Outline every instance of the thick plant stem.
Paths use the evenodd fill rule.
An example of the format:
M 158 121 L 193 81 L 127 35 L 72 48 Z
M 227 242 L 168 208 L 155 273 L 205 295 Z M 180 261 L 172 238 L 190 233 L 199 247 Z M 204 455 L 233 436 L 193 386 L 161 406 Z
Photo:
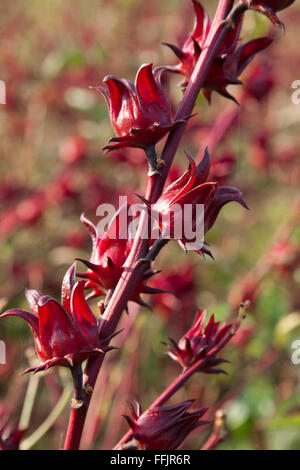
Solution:
M 146 257 L 150 242 L 142 237 L 148 216 L 145 212 L 141 218 L 134 243 L 130 254 L 125 264 L 125 268 L 103 315 L 99 332 L 100 338 L 109 337 L 115 330 L 121 315 L 137 284 L 149 266 L 146 262 L 138 262 Z M 205 47 L 199 58 L 176 114 L 175 120 L 184 120 L 191 115 L 197 97 L 204 83 L 213 60 L 232 25 L 233 18 L 223 19 L 232 7 L 233 0 L 220 0 L 216 15 L 213 22 L 212 30 Z M 186 120 L 175 129 L 171 131 L 164 148 L 161 158 L 165 163 L 160 175 L 149 176 L 146 198 L 150 203 L 156 202 L 162 192 L 169 170 L 186 127 Z M 71 412 L 72 427 L 69 425 L 65 449 L 73 448 L 74 442 L 79 446 L 82 431 L 89 402 L 88 398 L 84 409 L 78 414 Z M 84 375 L 84 385 L 93 387 L 103 362 L 105 354 L 100 354 L 88 361 Z M 71 429 L 77 436 L 75 441 L 70 435 Z M 68 446 L 72 443 L 72 447 Z
M 71 407 L 71 412 L 69 420 L 67 433 L 64 445 L 64 450 L 78 450 L 79 448 L 81 438 L 82 430 L 86 415 L 87 411 L 87 406 L 85 405 L 78 409 L 76 409 Z
M 81 428 L 78 424 L 85 420 L 87 409 L 87 405 L 85 397 L 85 393 L 83 389 L 83 380 L 81 364 L 71 369 L 73 381 L 73 397 L 71 401 L 71 413 L 68 426 L 67 433 L 64 446 L 64 450 L 76 450 L 79 448 L 81 436 Z
M 137 283 L 143 274 L 147 266 L 141 263 L 134 265 L 138 260 L 146 256 L 148 248 L 148 240 L 141 239 L 141 234 L 148 214 L 143 214 L 132 250 L 126 262 L 124 272 L 104 313 L 103 320 L 100 333 L 104 332 L 103 337 L 106 337 L 112 334 L 125 307 Z M 183 99 L 178 108 L 175 119 L 177 120 L 182 119 L 191 114 L 194 104 L 206 78 L 211 63 L 229 29 L 232 27 L 230 18 L 227 22 L 221 21 L 216 29 L 215 33 L 201 55 L 196 65 Z M 185 129 L 186 123 L 184 122 L 170 133 L 163 151 L 162 158 L 165 162 L 165 166 L 162 171 L 160 176 L 155 176 L 150 179 L 146 196 L 150 203 L 154 203 L 161 194 L 172 162 Z M 220 2 L 224 8 L 231 4 L 231 1 Z M 93 382 L 86 377 L 86 378 L 91 386 Z

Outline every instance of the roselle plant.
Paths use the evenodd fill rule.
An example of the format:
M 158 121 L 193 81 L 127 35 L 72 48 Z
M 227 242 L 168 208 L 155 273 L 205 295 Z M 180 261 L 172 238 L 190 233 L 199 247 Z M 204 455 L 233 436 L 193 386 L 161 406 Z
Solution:
M 105 233 L 101 233 L 83 214 L 81 220 L 88 230 L 92 240 L 92 252 L 89 260 L 78 258 L 67 272 L 62 282 L 60 302 L 36 290 L 26 290 L 26 296 L 31 312 L 15 308 L 2 313 L 1 317 L 17 316 L 25 320 L 33 333 L 36 351 L 42 363 L 30 367 L 25 372 L 36 373 L 55 367 L 64 367 L 71 372 L 74 387 L 70 416 L 65 438 L 64 450 L 79 449 L 85 423 L 96 381 L 108 354 L 115 348 L 111 342 L 118 333 L 118 323 L 126 313 L 129 300 L 146 307 L 143 295 L 166 295 L 157 280 L 157 287 L 148 286 L 148 281 L 155 275 L 160 278 L 153 266 L 162 249 L 167 250 L 168 241 L 175 239 L 184 250 L 190 249 L 203 256 L 212 255 L 204 237 L 215 223 L 220 211 L 227 203 L 237 202 L 247 210 L 247 205 L 240 190 L 227 184 L 231 169 L 225 171 L 226 177 L 214 175 L 216 164 L 207 148 L 198 159 L 186 154 L 189 165 L 187 170 L 176 178 L 164 189 L 174 158 L 188 123 L 201 118 L 193 115 L 196 101 L 200 91 L 210 102 L 212 91 L 235 101 L 226 88 L 230 85 L 242 85 L 241 74 L 258 53 L 271 45 L 273 39 L 269 37 L 256 38 L 239 45 L 243 24 L 252 10 L 262 13 L 278 26 L 282 24 L 276 13 L 292 5 L 293 1 L 220 0 L 212 23 L 202 5 L 197 0 L 192 0 L 195 16 L 195 26 L 181 48 L 166 42 L 176 56 L 180 63 L 155 67 L 150 63 L 142 65 L 137 72 L 135 82 L 109 75 L 104 78 L 104 86 L 92 86 L 104 95 L 115 134 L 102 149 L 112 153 L 127 148 L 143 150 L 149 165 L 146 190 L 140 196 L 142 208 L 135 233 L 128 232 L 124 238 L 119 233 L 124 216 L 128 224 L 134 220 L 129 206 L 123 206 L 112 221 Z M 228 361 L 218 355 L 239 329 L 249 303 L 248 296 L 238 308 L 237 318 L 222 326 L 212 316 L 206 322 L 206 313 L 199 310 L 193 323 L 178 341 L 170 337 L 166 352 L 181 368 L 178 376 L 143 413 L 141 405 L 129 405 L 129 415 L 125 416 L 130 429 L 116 445 L 114 449 L 177 449 L 193 430 L 209 425 L 212 420 L 206 419 L 207 408 L 194 408 L 194 398 L 172 404 L 166 404 L 195 373 L 218 374 L 225 372 L 220 366 Z M 203 233 L 200 246 L 193 244 L 194 240 L 176 232 L 177 214 L 174 206 L 184 212 L 187 203 L 191 208 L 189 223 L 193 233 Z M 182 89 L 183 97 L 175 113 L 164 84 L 171 73 L 183 75 Z M 24 431 L 17 429 L 4 437 L 4 424 L 0 430 L 0 448 L 17 448 Z M 76 165 L 83 156 L 85 149 L 83 142 L 73 139 L 72 149 L 63 151 L 64 158 Z M 223 416 L 219 411 L 216 417 L 213 433 L 202 449 L 213 449 L 220 441 Z M 153 213 L 158 224 L 156 235 L 146 229 Z M 88 302 L 97 297 L 99 314 L 97 319 L 92 312 Z M 157 155 L 156 144 L 164 137 L 168 137 L 161 154 Z M 202 218 L 195 217 L 198 204 L 203 207 Z M 84 263 L 86 271 L 78 270 L 77 263 Z M 234 159 L 226 157 L 224 162 L 231 166 Z M 251 81 L 246 85 L 251 91 Z

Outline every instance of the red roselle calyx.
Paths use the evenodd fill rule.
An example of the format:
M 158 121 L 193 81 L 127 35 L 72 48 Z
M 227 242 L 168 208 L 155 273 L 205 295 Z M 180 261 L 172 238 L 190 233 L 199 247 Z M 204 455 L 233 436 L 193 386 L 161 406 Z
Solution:
M 280 276 L 284 277 L 289 275 L 293 275 L 295 271 L 300 265 L 300 245 L 293 241 L 287 240 L 279 240 L 271 247 L 269 255 L 269 262 L 273 268 Z
M 64 278 L 62 286 L 61 305 L 54 299 L 35 290 L 27 290 L 26 294 L 27 300 L 33 313 L 18 309 L 7 310 L 0 317 L 17 316 L 23 318 L 30 327 L 34 336 L 36 350 L 42 361 L 39 365 L 29 368 L 25 372 L 46 370 L 57 365 L 68 367 L 72 369 L 81 364 L 81 362 L 94 355 L 103 352 L 98 335 L 97 321 L 90 309 L 84 297 L 84 281 L 75 283 L 75 263 L 67 272 Z
M 227 36 L 211 66 L 203 87 L 203 94 L 210 102 L 212 92 L 215 91 L 225 97 L 236 101 L 234 97 L 227 92 L 227 86 L 230 85 L 242 84 L 239 78 L 245 68 L 252 60 L 256 54 L 271 44 L 273 40 L 269 37 L 265 37 L 252 40 L 237 47 L 243 18 L 243 14 L 237 18 L 234 29 Z M 194 29 L 185 42 L 182 49 L 167 43 L 163 43 L 171 48 L 180 61 L 178 65 L 174 66 L 166 66 L 165 69 L 172 72 L 182 74 L 186 79 L 180 84 L 185 87 L 189 81 L 195 66 L 202 51 L 210 31 L 210 22 L 208 14 L 199 2 L 193 0 L 194 7 L 196 18 Z
M 116 137 L 111 138 L 108 143 L 103 149 L 109 151 L 126 147 L 136 147 L 144 149 L 148 158 L 150 170 L 149 175 L 159 173 L 158 162 L 156 161 L 155 144 L 171 130 L 183 120 L 172 121 L 171 114 L 171 108 L 168 100 L 165 95 L 161 85 L 161 75 L 165 69 L 161 68 L 156 68 L 152 70 L 152 64 L 146 64 L 141 66 L 137 73 L 135 83 L 128 80 L 110 76 L 105 77 L 103 81 L 107 84 L 107 88 L 102 86 L 94 87 L 103 94 L 108 104 L 111 122 L 116 134 Z
M 175 405 L 156 407 L 142 414 L 139 406 L 136 412 L 131 404 L 131 416 L 125 416 L 126 419 L 132 431 L 132 433 L 128 440 L 130 443 L 134 438 L 135 447 L 143 450 L 176 450 L 190 432 L 203 425 L 209 422 L 199 420 L 206 412 L 208 408 L 202 408 L 191 411 L 188 410 L 195 400 L 188 400 Z M 124 444 L 125 449 L 129 444 Z
M 283 26 L 283 24 L 280 20 L 276 14 L 276 12 L 280 11 L 288 7 L 293 4 L 295 0 L 250 0 L 250 8 L 254 10 L 258 11 L 266 15 L 273 23 L 278 25 Z
M 133 244 L 133 238 L 127 229 L 126 234 L 121 232 L 121 225 L 123 216 L 127 218 L 126 228 L 128 229 L 130 224 L 130 217 L 128 217 L 129 206 L 125 205 L 120 209 L 112 220 L 106 232 L 101 234 L 97 227 L 82 214 L 81 219 L 88 229 L 92 239 L 93 247 L 91 257 L 89 261 L 80 259 L 88 268 L 87 272 L 77 273 L 77 276 L 86 279 L 85 288 L 91 290 L 88 299 L 106 295 L 113 291 L 117 284 L 124 270 L 124 264 L 129 254 Z M 148 287 L 144 282 L 155 274 L 152 270 L 148 270 L 136 288 L 132 298 L 130 300 L 134 301 L 143 306 L 149 307 L 140 296 L 141 293 L 152 294 L 163 293 L 160 289 Z
M 190 205 L 191 210 L 190 212 L 192 219 L 188 221 L 188 227 L 190 235 L 197 234 L 202 227 L 204 236 L 213 225 L 222 207 L 229 202 L 235 201 L 247 208 L 241 192 L 236 188 L 228 186 L 219 186 L 217 182 L 213 181 L 207 181 L 210 173 L 210 159 L 208 151 L 206 150 L 203 158 L 197 167 L 192 157 L 186 154 L 189 160 L 189 168 L 182 176 L 165 189 L 162 195 L 152 207 L 152 212 L 158 222 L 162 237 L 176 238 L 180 246 L 185 250 L 188 243 L 193 250 L 202 255 L 206 254 L 211 255 L 210 251 L 204 246 L 204 240 L 200 240 L 188 239 L 186 236 L 186 206 Z M 200 219 L 196 217 L 195 210 L 197 205 L 202 205 L 204 210 Z
M 227 334 L 233 326 L 232 324 L 225 324 L 220 327 L 220 322 L 215 322 L 214 315 L 211 316 L 205 327 L 206 317 L 206 311 L 198 310 L 192 326 L 184 336 L 180 339 L 178 343 L 173 339 L 170 338 L 170 345 L 167 345 L 168 349 L 168 355 L 175 361 L 182 365 L 185 370 L 202 359 L 207 359 L 204 364 L 205 365 L 198 370 L 208 373 L 220 373 L 225 372 L 221 369 L 214 368 L 218 365 L 227 361 L 223 359 L 217 359 L 213 351 L 216 350 L 218 351 L 218 347 L 227 335 L 227 340 L 222 347 L 230 340 L 231 336 Z

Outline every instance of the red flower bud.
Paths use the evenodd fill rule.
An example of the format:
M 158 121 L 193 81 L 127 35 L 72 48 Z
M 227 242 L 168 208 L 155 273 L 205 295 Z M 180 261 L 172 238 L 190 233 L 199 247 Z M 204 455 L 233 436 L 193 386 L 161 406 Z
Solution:
M 225 324 L 219 328 L 220 323 L 214 321 L 214 315 L 212 315 L 205 327 L 206 311 L 198 310 L 192 326 L 188 332 L 182 337 L 178 343 L 172 339 L 170 339 L 171 344 L 168 347 L 168 353 L 171 358 L 182 365 L 184 369 L 191 367 L 194 364 L 202 359 L 208 359 L 200 370 L 207 373 L 224 373 L 223 369 L 216 369 L 215 366 L 227 361 L 223 359 L 217 359 L 216 354 L 222 346 L 223 348 L 230 339 L 232 335 L 228 334 L 233 324 Z
M 187 411 L 195 400 L 188 400 L 174 405 L 157 407 L 142 414 L 139 405 L 136 413 L 131 404 L 131 416 L 124 416 L 126 419 L 132 431 L 132 433 L 129 439 L 134 439 L 141 450 L 174 450 L 178 448 L 191 431 L 209 422 L 199 420 L 206 412 L 208 408 L 202 408 L 191 411 Z
M 111 139 L 103 149 L 109 151 L 125 147 L 138 147 L 144 149 L 154 146 L 158 141 L 181 121 L 172 121 L 170 105 L 163 91 L 161 84 L 161 75 L 164 69 L 160 68 L 156 68 L 152 71 L 152 64 L 146 64 L 141 66 L 138 72 L 134 83 L 129 80 L 119 78 L 112 76 L 108 76 L 103 79 L 108 87 L 96 87 L 104 96 L 108 104 L 111 122 L 117 136 Z
M 40 365 L 29 368 L 24 372 L 46 370 L 51 367 L 57 365 L 71 367 L 75 366 L 89 357 L 104 351 L 100 348 L 98 334 L 97 321 L 90 309 L 84 297 L 84 281 L 75 283 L 75 263 L 67 272 L 64 278 L 62 286 L 61 305 L 54 299 L 35 290 L 27 290 L 26 294 L 27 300 L 32 310 L 32 313 L 18 309 L 14 309 L 8 310 L 1 315 L 0 318 L 11 316 L 18 316 L 24 319 L 30 327 L 34 336 L 36 349 L 43 362 Z

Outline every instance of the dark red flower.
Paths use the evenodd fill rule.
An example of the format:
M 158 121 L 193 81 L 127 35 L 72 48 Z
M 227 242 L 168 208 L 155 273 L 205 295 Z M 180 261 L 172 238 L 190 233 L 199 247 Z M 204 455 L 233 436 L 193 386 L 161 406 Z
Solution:
M 210 158 L 207 149 L 203 158 L 197 167 L 192 157 L 186 154 L 190 163 L 188 169 L 183 176 L 168 186 L 161 196 L 151 209 L 152 213 L 159 225 L 162 237 L 169 238 L 175 238 L 184 250 L 187 244 L 191 246 L 193 250 L 201 254 L 211 254 L 206 247 L 203 239 L 199 240 L 192 238 L 195 234 L 199 233 L 202 228 L 203 237 L 213 225 L 222 207 L 231 201 L 235 201 L 247 208 L 246 204 L 240 191 L 235 188 L 228 186 L 218 186 L 218 183 L 214 181 L 207 181 L 210 171 Z M 197 214 L 197 208 L 202 205 L 203 211 Z M 190 209 L 190 216 L 191 220 L 188 219 L 187 205 Z M 187 237 L 187 230 L 188 230 L 190 237 Z
M 192 326 L 188 332 L 180 339 L 178 343 L 174 340 L 170 338 L 170 345 L 168 345 L 168 353 L 171 358 L 180 364 L 185 370 L 202 359 L 207 359 L 204 365 L 200 370 L 207 373 L 219 373 L 225 371 L 214 368 L 223 362 L 228 362 L 223 359 L 217 359 L 215 354 L 230 340 L 232 335 L 227 333 L 233 328 L 233 324 L 223 324 L 220 328 L 220 322 L 215 322 L 213 314 L 205 326 L 206 316 L 206 311 L 198 310 Z
M 250 0 L 250 8 L 260 12 L 266 15 L 273 23 L 278 25 L 282 25 L 282 23 L 277 16 L 276 12 L 280 11 L 290 6 L 296 0 Z
M 107 84 L 107 88 L 102 86 L 96 87 L 104 96 L 108 104 L 111 122 L 116 134 L 103 149 L 109 151 L 126 147 L 136 147 L 144 149 L 148 154 L 152 160 L 153 172 L 156 168 L 156 157 L 152 155 L 154 147 L 157 142 L 181 121 L 172 121 L 170 104 L 163 91 L 161 84 L 161 75 L 164 70 L 163 68 L 156 68 L 152 71 L 152 64 L 146 64 L 141 66 L 137 73 L 135 83 L 128 80 L 110 76 L 105 77 L 103 81 Z
M 204 94 L 209 101 L 210 101 L 212 91 L 216 91 L 223 96 L 236 101 L 234 97 L 228 93 L 227 88 L 228 85 L 242 84 L 242 81 L 238 79 L 247 66 L 254 58 L 256 54 L 269 46 L 273 41 L 273 39 L 269 37 L 262 37 L 247 42 L 240 45 L 231 53 L 225 56 L 215 59 L 212 64 L 209 75 L 204 85 Z
M 184 82 L 181 83 L 182 86 L 186 86 L 191 76 L 202 49 L 203 49 L 211 27 L 210 22 L 209 15 L 199 2 L 193 0 L 193 4 L 195 12 L 195 22 L 193 30 L 183 45 L 181 49 L 169 43 L 162 43 L 169 47 L 176 55 L 179 58 L 180 62 L 177 66 L 172 69 L 172 71 L 182 74 L 185 78 Z
M 128 216 L 128 207 L 125 206 L 120 209 L 112 220 L 106 232 L 101 234 L 91 221 L 89 221 L 82 213 L 81 220 L 88 229 L 92 239 L 93 247 L 90 261 L 80 259 L 88 268 L 87 272 L 79 273 L 76 275 L 87 280 L 84 288 L 92 290 L 88 297 L 88 299 L 106 295 L 109 291 L 113 291 L 117 284 L 124 270 L 124 264 L 129 254 L 133 244 L 133 238 L 129 232 L 122 234 L 120 230 L 120 220 L 123 216 L 127 217 L 127 226 L 129 229 L 130 223 L 130 219 Z M 145 280 L 150 278 L 155 273 L 150 270 L 145 273 L 143 280 L 139 283 L 131 300 L 136 302 L 145 307 L 149 307 L 140 296 L 141 293 L 146 293 L 153 294 L 163 292 L 159 289 L 153 288 L 145 285 Z
M 267 37 L 256 39 L 243 44 L 237 47 L 237 45 L 242 24 L 243 17 L 241 14 L 236 22 L 235 27 L 227 36 L 224 42 L 220 48 L 211 66 L 208 74 L 203 86 L 203 93 L 210 102 L 212 90 L 227 98 L 235 100 L 227 90 L 227 86 L 231 84 L 241 84 L 239 77 L 256 54 L 271 44 L 272 39 Z M 196 18 L 194 29 L 186 41 L 181 49 L 175 46 L 164 43 L 172 49 L 180 61 L 178 65 L 171 67 L 166 67 L 164 69 L 184 75 L 185 79 L 182 84 L 183 86 L 187 85 L 204 46 L 210 30 L 210 21 L 207 13 L 200 3 L 195 0 L 193 0 Z
M 195 400 L 188 400 L 174 405 L 157 407 L 143 413 L 138 405 L 137 413 L 131 405 L 131 416 L 125 416 L 126 419 L 132 431 L 129 440 L 135 439 L 135 441 L 141 450 L 173 450 L 177 449 L 191 431 L 209 422 L 199 420 L 206 412 L 208 408 L 202 408 L 191 411 L 188 410 Z
M 30 368 L 24 372 L 46 370 L 53 366 L 58 365 L 72 368 L 86 359 L 103 351 L 100 347 L 98 335 L 97 321 L 90 309 L 84 297 L 84 281 L 75 283 L 75 264 L 67 271 L 62 284 L 61 305 L 54 299 L 35 290 L 26 290 L 26 296 L 27 300 L 32 310 L 32 313 L 18 309 L 7 310 L 0 317 L 17 316 L 23 318 L 30 327 L 34 336 L 36 349 L 43 363 Z

